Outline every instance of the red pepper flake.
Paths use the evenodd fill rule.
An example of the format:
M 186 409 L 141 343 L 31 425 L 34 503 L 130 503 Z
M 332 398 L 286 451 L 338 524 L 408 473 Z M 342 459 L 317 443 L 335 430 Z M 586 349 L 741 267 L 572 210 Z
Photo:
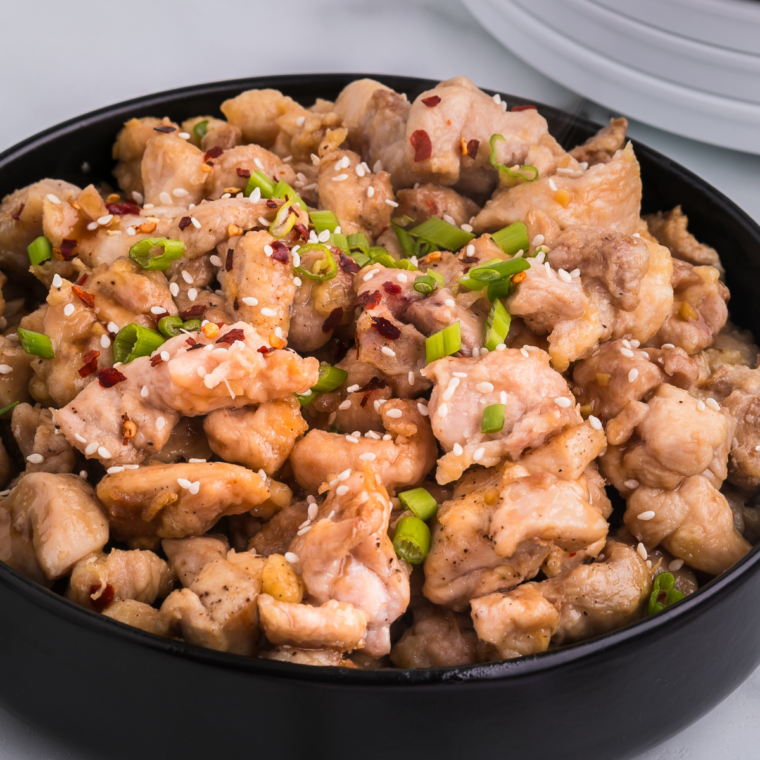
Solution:
M 183 231 L 192 224 L 192 219 L 188 216 L 186 216 L 181 218 L 178 224 L 180 231 Z
M 177 130 L 176 129 L 176 128 L 171 126 L 163 125 L 165 126 L 154 127 L 153 129 L 158 132 L 165 133 L 171 133 Z
M 239 310 L 240 306 L 239 299 L 236 297 L 233 302 L 233 308 L 235 311 Z
M 373 326 L 381 335 L 389 340 L 395 341 L 400 337 L 401 331 L 398 327 L 384 317 L 372 317 Z
M 309 234 L 307 228 L 302 224 L 294 224 L 294 228 L 299 234 L 303 240 L 308 240 Z
M 180 317 L 185 321 L 191 319 L 195 319 L 201 317 L 206 311 L 208 307 L 204 304 L 196 304 L 186 309 L 180 313 Z
M 363 393 L 364 395 L 360 403 L 360 407 L 364 407 L 370 398 L 373 391 L 384 388 L 387 386 L 385 381 L 377 377 L 372 377 L 368 383 L 357 391 L 357 393 Z
M 288 264 L 289 260 L 289 250 L 286 244 L 278 240 L 272 243 L 273 252 L 271 258 L 282 263 Z
M 414 161 L 417 162 L 425 160 L 430 158 L 432 153 L 432 146 L 430 138 L 428 134 L 425 130 L 417 130 L 411 134 L 410 142 L 414 150 Z
M 85 354 L 83 358 L 83 366 L 78 371 L 79 375 L 84 378 L 94 374 L 98 369 L 98 364 L 97 360 L 100 354 L 100 352 L 96 350 L 92 350 Z
M 75 255 L 75 250 L 77 247 L 77 240 L 64 239 L 62 242 L 59 250 L 63 259 L 67 260 L 71 258 Z
M 354 310 L 359 307 L 364 307 L 367 311 L 379 305 L 381 299 L 381 295 L 379 291 L 365 291 L 353 302 L 349 308 L 350 310 Z
M 197 344 L 190 346 L 187 350 L 188 352 L 194 350 L 201 349 L 204 347 L 203 344 L 197 343 Z
M 472 139 L 467 142 L 466 147 L 467 155 L 472 159 L 476 158 L 479 146 L 479 140 L 475 139 Z
M 516 105 L 511 108 L 511 112 L 516 112 L 528 110 L 537 110 L 536 106 L 532 105 Z
M 245 336 L 242 328 L 236 328 L 230 330 L 215 342 L 217 344 L 232 344 L 237 341 L 244 341 Z
M 134 215 L 139 216 L 142 210 L 135 204 L 128 201 L 120 203 L 107 203 L 106 205 L 108 212 L 116 216 L 127 215 Z
M 278 203 L 277 205 L 276 201 L 272 200 L 273 199 L 268 199 L 266 202 L 266 206 L 271 209 L 277 208 Z
M 186 344 L 187 344 L 192 347 L 193 346 L 194 346 L 198 343 L 192 337 L 188 337 L 186 340 Z
M 353 274 L 359 272 L 361 268 L 355 260 L 340 251 L 339 256 L 339 261 L 341 269 L 346 273 Z
M 399 295 L 402 291 L 401 287 L 397 284 L 391 281 L 387 281 L 382 283 L 382 287 L 388 294 L 393 295 Z
M 11 218 L 15 221 L 19 221 L 21 213 L 22 213 L 26 205 L 22 203 L 16 210 L 12 215 Z
M 233 269 L 234 257 L 234 249 L 228 249 L 227 252 L 225 264 L 225 270 L 229 272 Z
M 276 349 L 273 348 L 268 346 L 262 345 L 261 347 L 257 349 L 257 352 L 261 353 L 262 355 L 266 355 L 276 350 Z
M 441 102 L 441 98 L 437 95 L 433 95 L 421 100 L 422 103 L 431 108 L 435 107 Z
M 322 332 L 328 333 L 335 329 L 342 321 L 344 314 L 342 307 L 334 308 L 322 325 Z
M 91 599 L 90 600 L 92 606 L 97 612 L 101 612 L 111 605 L 113 603 L 115 596 L 115 592 L 113 586 L 107 583 L 100 596 L 94 599 L 91 597 L 99 591 L 102 587 L 102 583 L 97 583 L 92 585 L 91 584 L 89 591 Z
M 89 278 L 89 274 L 87 273 L 83 273 L 81 277 L 79 279 L 76 284 L 79 286 L 83 286 Z
M 252 172 L 248 169 L 237 167 L 236 172 L 239 177 L 246 178 L 250 178 Z
M 126 380 L 126 378 L 118 369 L 111 367 L 109 368 L 104 368 L 98 371 L 98 380 L 101 386 L 105 388 L 110 388 L 121 382 Z
M 77 297 L 89 308 L 94 308 L 94 296 L 91 294 L 83 290 L 76 285 L 72 286 L 72 290 Z
M 223 154 L 224 149 L 219 146 L 215 146 L 209 150 L 205 153 L 203 158 L 204 162 L 217 158 Z
M 163 360 L 160 354 L 160 353 L 152 357 L 150 361 L 152 367 L 154 367 L 163 362 Z
M 437 216 L 439 212 L 437 204 L 433 201 L 431 200 L 426 200 L 426 202 L 429 208 L 430 212 L 432 216 Z

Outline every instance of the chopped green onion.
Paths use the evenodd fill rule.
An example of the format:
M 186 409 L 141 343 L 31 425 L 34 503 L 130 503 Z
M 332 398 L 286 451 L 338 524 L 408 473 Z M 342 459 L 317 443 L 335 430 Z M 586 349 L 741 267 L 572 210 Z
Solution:
M 426 275 L 433 278 L 437 284 L 439 288 L 443 287 L 445 284 L 445 277 L 441 274 L 431 267 L 426 271 Z
M 414 255 L 420 258 L 425 256 L 432 251 L 436 250 L 436 246 L 427 240 L 422 238 L 417 238 L 415 244 L 415 248 Z
M 402 269 L 409 271 L 418 271 L 418 267 L 415 266 L 410 260 L 406 259 L 399 259 L 394 261 L 393 268 Z
M 458 321 L 435 333 L 426 339 L 426 363 L 428 364 L 444 357 L 455 353 L 461 349 L 461 343 L 460 322 Z
M 0 410 L 0 417 L 1 417 L 8 412 L 13 409 L 21 402 L 17 401 L 16 401 L 1 409 Z
M 292 229 L 297 219 L 297 214 L 292 208 L 292 203 L 286 201 L 278 210 L 272 223 L 269 228 L 269 233 L 274 237 L 279 239 L 288 234 Z
M 184 323 L 181 317 L 177 316 L 165 316 L 160 319 L 158 323 L 158 329 L 161 334 L 168 338 L 175 337 L 181 333 L 181 329 L 184 328 Z
M 322 364 L 319 368 L 319 377 L 317 383 L 313 386 L 311 390 L 318 393 L 325 393 L 334 391 L 346 381 L 348 374 L 345 370 L 338 368 L 328 364 Z
M 404 256 L 409 257 L 416 254 L 416 246 L 414 238 L 405 230 L 397 224 L 392 224 L 392 227 L 397 237 Z
M 329 210 L 314 210 L 308 213 L 316 232 L 319 233 L 326 230 L 332 233 L 339 225 L 339 221 L 334 213 Z
M 183 327 L 184 330 L 190 332 L 197 332 L 201 330 L 202 324 L 202 320 L 198 319 L 192 319 L 184 322 Z
M 353 252 L 349 255 L 356 261 L 358 265 L 362 268 L 372 263 L 372 260 L 366 255 L 360 252 Z
M 146 238 L 135 243 L 129 250 L 129 256 L 145 271 L 168 270 L 172 262 L 182 257 L 185 252 L 185 246 L 183 242 L 176 240 L 171 240 L 163 237 L 159 238 Z M 151 257 L 151 250 L 157 247 L 162 248 L 164 252 L 160 256 Z
M 292 204 L 294 203 L 306 211 L 308 210 L 307 205 L 295 191 L 287 182 L 280 180 L 275 186 L 273 192 L 272 198 L 280 198 L 287 199 Z
M 485 407 L 481 422 L 481 433 L 486 434 L 492 434 L 500 432 L 504 426 L 506 408 L 504 404 L 494 404 Z
M 648 614 L 651 615 L 661 611 L 665 608 L 686 597 L 682 592 L 675 588 L 675 578 L 670 572 L 665 572 L 660 574 L 655 578 L 648 605 Z
M 402 216 L 391 217 L 391 222 L 401 227 L 405 228 L 411 223 L 415 221 L 413 218 L 408 215 L 402 215 Z
M 497 346 L 504 343 L 509 332 L 511 321 L 511 316 L 500 300 L 496 300 L 493 304 L 486 323 L 484 337 L 484 346 L 490 351 L 496 350 Z
M 461 277 L 458 284 L 467 288 L 472 291 L 477 291 L 482 290 L 488 287 L 488 283 L 484 281 L 480 281 L 476 280 L 470 276 L 475 267 L 472 268 L 467 274 Z M 501 263 L 503 259 L 494 258 L 478 266 L 481 268 L 487 268 L 495 264 Z
M 535 181 L 539 176 L 539 171 L 535 166 L 529 165 L 522 165 L 519 172 L 515 172 L 496 161 L 496 142 L 506 139 L 500 134 L 493 134 L 490 139 L 491 152 L 490 159 L 490 163 L 499 173 L 500 180 L 505 176 L 511 179 L 521 179 L 530 182 Z M 529 176 L 532 171 L 533 177 Z
M 437 217 L 432 217 L 408 232 L 411 235 L 424 240 L 438 247 L 446 250 L 455 251 L 460 249 L 476 236 L 472 233 L 467 232 Z
M 258 187 L 261 193 L 261 197 L 268 199 L 273 197 L 276 185 L 276 183 L 259 170 L 255 170 L 251 175 L 247 183 L 244 193 L 246 197 L 250 196 L 254 189 Z
M 412 564 L 420 564 L 425 560 L 430 548 L 431 536 L 429 528 L 420 518 L 413 516 L 407 516 L 400 519 L 397 524 L 394 533 L 393 544 L 396 554 Z
M 527 227 L 523 222 L 516 222 L 492 234 L 491 239 L 508 255 L 513 256 L 521 250 L 525 251 L 529 251 L 529 243 Z
M 415 280 L 413 287 L 415 291 L 425 294 L 433 293 L 437 286 L 437 282 L 431 275 L 423 275 Z
M 370 247 L 370 243 L 365 233 L 361 232 L 357 233 L 353 233 L 347 237 L 347 242 L 352 255 L 355 248 L 365 255 L 366 255 Z
M 193 128 L 193 131 L 199 140 L 201 140 L 207 134 L 209 121 L 210 120 L 206 119 L 196 123 Z
M 313 244 L 307 244 L 298 249 L 302 262 L 305 255 L 313 251 L 321 251 L 324 255 L 324 259 L 319 259 L 314 263 L 312 271 L 308 270 L 302 266 L 295 267 L 296 271 L 309 279 L 319 281 L 325 281 L 334 278 L 337 274 L 337 265 L 331 251 L 324 245 L 317 243 Z
M 52 256 L 52 246 L 49 240 L 44 235 L 36 238 L 33 242 L 28 245 L 27 249 L 30 261 L 32 265 L 36 266 L 51 258 Z
M 492 282 L 506 277 L 510 277 L 519 272 L 524 271 L 530 268 L 530 263 L 523 258 L 513 258 L 508 260 L 474 267 L 468 272 L 468 277 L 479 282 Z
M 46 359 L 52 359 L 54 356 L 54 352 L 50 338 L 43 334 L 21 328 L 18 328 L 18 333 L 21 345 L 26 353 Z
M 301 407 L 307 406 L 313 401 L 317 394 L 313 391 L 309 391 L 309 393 L 305 394 L 294 394 L 298 401 Z
M 370 258 L 373 263 L 377 263 L 387 268 L 396 268 L 397 261 L 383 248 L 372 248 L 370 251 Z
M 421 520 L 426 521 L 434 517 L 438 509 L 438 504 L 433 496 L 425 488 L 419 487 L 398 494 L 399 500 L 405 508 L 413 512 L 415 516 Z
M 113 344 L 114 361 L 125 364 L 143 356 L 149 356 L 166 341 L 160 333 L 145 327 L 132 323 L 122 328 L 117 335 Z
M 330 236 L 330 243 L 338 248 L 345 253 L 348 253 L 350 249 L 349 248 L 347 237 L 341 233 L 332 232 Z
M 487 296 L 492 303 L 497 300 L 508 296 L 511 289 L 511 277 L 505 277 L 495 282 L 489 283 L 488 287 Z

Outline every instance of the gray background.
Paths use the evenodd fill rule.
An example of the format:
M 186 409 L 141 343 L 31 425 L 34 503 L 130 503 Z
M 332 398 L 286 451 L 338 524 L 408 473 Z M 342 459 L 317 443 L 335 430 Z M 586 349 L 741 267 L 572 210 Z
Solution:
M 278 73 L 348 71 L 406 74 L 441 79 L 464 74 L 481 86 L 522 95 L 604 121 L 610 116 L 604 108 L 581 99 L 516 59 L 479 26 L 459 0 L 213 0 L 130 0 L 118 3 L 78 0 L 11 3 L 5 0 L 0 5 L 4 35 L 0 51 L 0 150 L 53 124 L 104 105 L 156 91 L 208 81 Z M 760 670 L 708 716 L 639 760 L 747 760 L 758 757 L 757 737 L 760 724 Z M 629 133 L 697 172 L 760 221 L 760 157 L 700 144 L 633 122 Z M 35 729 L 0 710 L 0 760 L 85 760 L 68 748 L 52 743 Z

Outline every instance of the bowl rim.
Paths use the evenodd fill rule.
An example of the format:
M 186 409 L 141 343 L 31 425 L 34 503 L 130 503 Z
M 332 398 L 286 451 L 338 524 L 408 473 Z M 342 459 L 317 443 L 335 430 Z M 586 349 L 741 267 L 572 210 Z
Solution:
M 194 663 L 247 674 L 328 685 L 390 687 L 413 685 L 421 689 L 445 683 L 471 685 L 507 679 L 517 679 L 555 669 L 572 667 L 578 662 L 616 650 L 646 637 L 657 637 L 664 627 L 688 624 L 721 597 L 743 584 L 760 563 L 760 543 L 736 564 L 675 605 L 624 627 L 590 639 L 541 653 L 506 661 L 462 666 L 409 669 L 397 668 L 370 670 L 304 665 L 230 654 L 151 634 L 83 608 L 29 579 L 0 560 L 0 584 L 40 607 L 94 633 L 118 638 L 123 643 L 182 658 Z M 236 89 L 271 87 L 287 91 L 289 85 L 344 85 L 356 79 L 371 78 L 405 90 L 428 89 L 438 83 L 434 80 L 408 76 L 345 72 L 275 75 L 216 81 L 172 89 L 118 102 L 67 120 L 28 137 L 0 153 L 0 173 L 12 161 L 51 140 L 88 127 L 104 118 L 154 106 L 169 108 L 187 96 L 212 95 Z M 743 210 L 699 176 L 651 148 L 632 139 L 637 156 L 645 155 L 700 188 L 724 212 L 751 228 L 760 243 L 760 226 Z M 508 102 L 535 105 L 541 112 L 575 125 L 598 130 L 602 125 L 532 99 L 498 92 Z M 482 88 L 492 96 L 498 91 Z

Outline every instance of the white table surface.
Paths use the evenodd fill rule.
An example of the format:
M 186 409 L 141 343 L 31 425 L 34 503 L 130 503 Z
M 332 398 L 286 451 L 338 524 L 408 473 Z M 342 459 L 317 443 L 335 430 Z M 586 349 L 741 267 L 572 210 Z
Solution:
M 482 29 L 458 0 L 215 0 L 211 3 L 194 0 L 135 0 L 119 5 L 91 0 L 3 3 L 3 43 L 0 47 L 0 113 L 0 151 L 48 126 L 105 105 L 152 92 L 202 82 L 278 73 L 359 71 L 413 75 L 441 79 L 464 74 L 481 86 L 525 96 L 603 121 L 610 116 L 604 108 L 576 96 L 518 60 Z M 760 726 L 760 670 L 736 692 L 693 726 L 637 760 L 747 760 L 758 756 L 757 737 Z M 760 221 L 760 157 L 708 146 L 633 121 L 630 134 L 700 174 Z M 0 760 L 86 760 L 0 710 Z M 302 44 L 295 44 L 284 22 L 296 24 Z

